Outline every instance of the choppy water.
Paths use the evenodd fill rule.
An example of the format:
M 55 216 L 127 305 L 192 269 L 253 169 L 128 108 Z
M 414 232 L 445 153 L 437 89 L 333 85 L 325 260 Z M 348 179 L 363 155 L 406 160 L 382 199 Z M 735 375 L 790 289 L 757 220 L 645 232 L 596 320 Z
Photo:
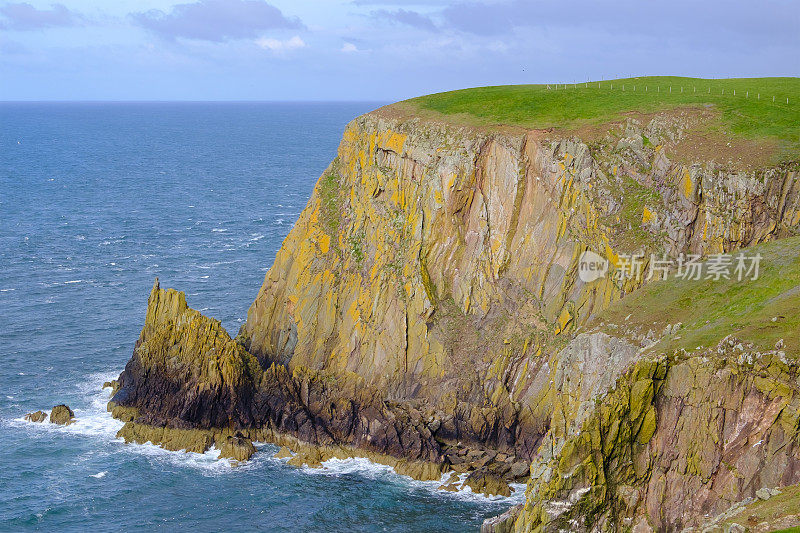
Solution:
M 128 359 L 144 318 L 147 296 L 156 275 L 164 286 L 185 290 L 190 305 L 218 319 L 235 335 L 279 246 L 307 201 L 316 179 L 333 157 L 345 123 L 375 104 L 0 104 L 0 505 L 0 530 L 159 530 L 370 531 L 476 531 L 483 519 L 505 509 L 522 495 L 493 501 L 468 493 L 453 494 L 436 491 L 437 483 L 417 483 L 362 460 L 332 461 L 323 470 L 295 469 L 263 452 L 245 467 L 234 468 L 211 452 L 202 455 L 167 452 L 150 445 L 127 445 L 114 438 L 120 424 L 104 411 L 109 392 L 99 390 L 103 381 L 116 377 Z M 78 422 L 66 428 L 23 422 L 23 414 L 65 402 L 75 410 Z

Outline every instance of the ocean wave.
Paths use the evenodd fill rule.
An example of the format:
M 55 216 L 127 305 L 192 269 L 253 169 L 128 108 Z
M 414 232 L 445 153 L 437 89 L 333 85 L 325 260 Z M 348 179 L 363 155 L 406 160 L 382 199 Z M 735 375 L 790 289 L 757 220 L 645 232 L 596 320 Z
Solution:
M 467 473 L 459 475 L 459 490 L 452 492 L 438 489 L 443 484 L 450 479 L 451 472 L 444 473 L 439 480 L 431 481 L 419 481 L 405 475 L 398 474 L 393 467 L 373 462 L 365 458 L 355 458 L 341 459 L 333 458 L 323 462 L 321 468 L 315 468 L 304 466 L 300 469 L 304 474 L 313 475 L 338 476 L 353 474 L 372 480 L 380 480 L 403 483 L 412 489 L 423 489 L 434 495 L 448 499 L 454 499 L 476 503 L 506 503 L 514 505 L 518 503 L 523 503 L 525 499 L 525 484 L 510 483 L 512 491 L 511 496 L 486 496 L 482 494 L 472 492 L 471 488 L 462 484 L 468 475 Z

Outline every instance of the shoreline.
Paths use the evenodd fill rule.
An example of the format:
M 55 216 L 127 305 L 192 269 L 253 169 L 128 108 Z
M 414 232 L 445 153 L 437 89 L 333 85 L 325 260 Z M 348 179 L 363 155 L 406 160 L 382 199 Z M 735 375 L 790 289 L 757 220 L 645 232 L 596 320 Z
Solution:
M 463 484 L 468 474 L 460 474 L 459 487 L 455 490 L 443 490 L 439 488 L 448 481 L 452 471 L 442 473 L 439 477 L 424 479 L 414 476 L 412 468 L 397 465 L 404 460 L 349 447 L 320 447 L 308 444 L 290 435 L 283 435 L 268 431 L 256 431 L 260 438 L 252 440 L 258 452 L 249 460 L 242 462 L 220 456 L 220 448 L 213 444 L 203 452 L 183 449 L 169 449 L 158 443 L 150 441 L 128 441 L 117 435 L 126 424 L 107 409 L 109 397 L 106 388 L 98 386 L 114 374 L 110 373 L 91 373 L 92 383 L 97 383 L 98 387 L 82 387 L 83 399 L 88 405 L 75 408 L 76 415 L 75 422 L 67 427 L 27 421 L 23 416 L 7 419 L 7 423 L 17 428 L 35 428 L 51 432 L 67 432 L 73 435 L 85 437 L 110 437 L 110 442 L 117 442 L 146 457 L 161 456 L 176 460 L 177 465 L 184 468 L 207 470 L 217 470 L 222 467 L 225 472 L 246 471 L 264 462 L 292 466 L 291 470 L 308 475 L 336 476 L 350 474 L 358 475 L 369 481 L 380 482 L 380 473 L 389 474 L 391 482 L 406 482 L 415 488 L 425 488 L 433 496 L 482 504 L 508 505 L 509 509 L 524 502 L 526 483 L 509 483 L 511 495 L 488 495 L 474 491 L 468 485 Z M 288 464 L 290 459 L 275 457 L 283 446 L 287 447 L 298 457 L 308 453 L 320 452 L 324 454 L 314 466 L 304 464 L 297 466 Z M 272 450 L 264 450 L 267 446 L 276 448 Z M 89 392 L 100 389 L 95 393 Z

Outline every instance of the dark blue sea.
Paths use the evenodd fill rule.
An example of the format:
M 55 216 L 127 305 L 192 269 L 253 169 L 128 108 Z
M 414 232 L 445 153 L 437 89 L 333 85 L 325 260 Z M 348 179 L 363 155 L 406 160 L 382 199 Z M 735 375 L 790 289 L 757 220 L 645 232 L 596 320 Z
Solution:
M 164 286 L 186 291 L 189 305 L 217 318 L 235 336 L 280 245 L 306 203 L 317 178 L 334 156 L 345 123 L 378 104 L 164 103 L 0 104 L 0 530 L 87 531 L 187 530 L 202 531 L 476 531 L 485 517 L 499 513 L 523 496 L 492 500 L 468 493 L 437 492 L 438 483 L 416 482 L 363 460 L 331 461 L 322 469 L 297 469 L 271 457 L 277 448 L 265 443 L 249 465 L 234 468 L 213 450 L 203 455 L 168 451 L 149 445 L 127 445 L 114 437 L 120 425 L 105 412 L 109 391 L 100 389 L 103 382 L 117 377 L 129 358 L 144 319 L 147 295 L 157 275 Z M 77 422 L 67 427 L 23 422 L 25 412 L 46 410 L 65 402 L 76 412 Z

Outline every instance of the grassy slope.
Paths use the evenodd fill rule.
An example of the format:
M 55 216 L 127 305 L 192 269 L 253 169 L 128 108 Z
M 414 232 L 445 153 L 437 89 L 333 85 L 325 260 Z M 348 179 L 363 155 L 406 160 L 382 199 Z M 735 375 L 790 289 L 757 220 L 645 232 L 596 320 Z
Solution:
M 789 513 L 796 514 L 800 513 L 800 484 L 782 489 L 782 494 L 771 498 L 765 501 L 757 501 L 749 505 L 742 511 L 729 519 L 724 521 L 724 525 L 735 523 L 746 526 L 751 528 L 764 522 L 771 523 L 784 516 Z M 800 533 L 800 526 L 787 529 L 783 529 L 775 533 Z
M 681 348 L 692 350 L 700 346 L 711 347 L 728 334 L 732 334 L 765 350 L 773 349 L 778 339 L 784 339 L 786 355 L 800 358 L 800 257 L 800 237 L 791 237 L 743 250 L 746 255 L 762 254 L 759 279 L 755 280 L 706 280 L 696 281 L 673 278 L 651 283 L 627 296 L 593 319 L 593 323 L 610 323 L 630 326 L 644 332 L 650 329 L 659 334 L 668 324 L 682 323 L 683 327 L 676 333 L 661 340 L 654 350 L 668 353 Z
M 683 106 L 711 104 L 721 112 L 722 126 L 734 134 L 753 139 L 771 138 L 780 141 L 783 154 L 790 155 L 800 150 L 800 78 L 751 78 L 715 80 L 673 77 L 641 77 L 588 83 L 556 87 L 543 85 L 498 86 L 468 89 L 429 95 L 405 101 L 401 105 L 413 110 L 447 116 L 453 122 L 478 125 L 511 125 L 529 128 L 553 128 L 570 129 L 589 124 L 602 124 L 616 119 L 624 112 L 637 111 L 646 113 Z

